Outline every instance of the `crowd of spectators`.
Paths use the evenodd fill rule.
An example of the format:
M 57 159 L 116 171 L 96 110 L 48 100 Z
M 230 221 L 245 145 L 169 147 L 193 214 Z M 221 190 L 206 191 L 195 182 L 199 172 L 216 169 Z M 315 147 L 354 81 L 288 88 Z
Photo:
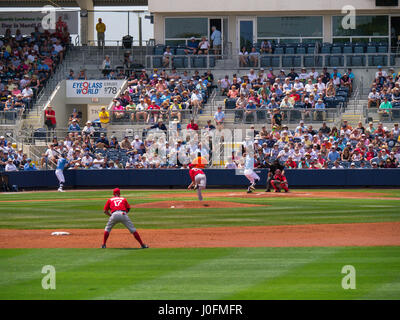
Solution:
M 46 84 L 47 81 L 54 71 L 55 67 L 62 61 L 70 41 L 70 37 L 67 26 L 57 21 L 55 33 L 51 33 L 47 30 L 40 32 L 37 27 L 29 36 L 23 36 L 18 29 L 14 36 L 9 29 L 0 38 L 0 111 L 9 111 L 8 114 L 16 113 L 21 114 L 30 110 L 38 94 Z
M 302 120 L 295 130 L 289 130 L 287 126 L 280 127 L 273 125 L 272 130 L 268 131 L 264 125 L 260 131 L 255 131 L 254 151 L 255 163 L 258 168 L 265 168 L 275 161 L 278 161 L 288 169 L 331 169 L 354 168 L 398 168 L 400 163 L 400 131 L 398 123 L 394 124 L 392 128 L 384 127 L 381 122 L 375 126 L 371 121 L 365 128 L 361 122 L 353 129 L 345 119 L 340 128 L 334 127 L 330 128 L 325 121 L 317 131 L 310 125 L 306 126 Z
M 392 108 L 400 108 L 400 72 L 396 73 L 394 69 L 390 68 L 388 72 L 384 71 L 381 66 L 378 66 L 378 70 L 375 74 L 374 80 L 370 88 L 370 91 L 368 97 L 368 108 L 378 108 L 379 119 L 382 121 L 386 116 L 390 120 L 392 120 Z
M 172 141 L 167 135 L 160 137 L 157 133 L 161 132 L 168 133 L 167 127 L 160 119 L 157 124 L 150 127 L 146 134 L 130 137 L 125 135 L 120 142 L 115 136 L 108 137 L 104 132 L 97 139 L 88 124 L 80 131 L 69 132 L 64 140 L 52 139 L 37 168 L 22 150 L 15 150 L 10 142 L 0 136 L 0 170 L 7 171 L 44 169 L 53 167 L 61 153 L 66 153 L 70 169 L 114 169 L 147 168 L 184 168 L 196 158 L 202 156 L 209 164 L 212 160 L 213 149 L 221 148 L 220 141 L 211 138 L 217 131 L 210 119 L 204 128 L 200 128 L 192 119 L 186 127 L 187 131 Z M 365 128 L 361 122 L 353 129 L 345 119 L 340 128 L 330 127 L 324 122 L 320 128 L 314 129 L 312 125 L 305 125 L 303 120 L 293 131 L 286 126 L 279 127 L 275 125 L 269 131 L 264 125 L 260 130 L 256 130 L 254 125 L 250 125 L 254 139 L 245 139 L 240 143 L 247 148 L 251 144 L 254 151 L 255 167 L 260 168 L 267 168 L 278 161 L 285 169 L 299 169 L 400 168 L 400 130 L 398 122 L 387 128 L 380 122 L 376 126 L 371 122 Z M 243 168 L 244 163 L 239 148 L 227 160 L 224 168 Z
M 271 118 L 273 124 L 281 125 L 282 120 L 287 114 L 287 110 L 291 110 L 295 109 L 302 111 L 301 116 L 304 121 L 306 117 L 315 120 L 318 118 L 326 119 L 326 109 L 337 104 L 339 94 L 345 102 L 351 93 L 355 76 L 350 68 L 342 74 L 335 67 L 330 73 L 325 66 L 320 74 L 313 68 L 309 71 L 304 67 L 298 74 L 293 67 L 287 74 L 282 68 L 279 73 L 275 73 L 271 67 L 268 72 L 261 68 L 258 73 L 254 69 L 250 69 L 249 73 L 240 77 L 236 73 L 230 79 L 229 75 L 218 81 L 221 95 L 226 95 L 225 107 L 237 110 L 237 113 L 244 113 L 247 115 L 256 114 L 257 110 L 265 110 Z
M 114 100 L 110 111 L 112 120 L 116 122 L 126 120 L 134 122 L 153 123 L 157 123 L 159 118 L 165 121 L 174 120 L 181 124 L 183 112 L 193 118 L 202 111 L 214 86 L 214 77 L 210 70 L 201 75 L 197 70 L 191 75 L 185 70 L 181 75 L 173 68 L 169 74 L 164 70 L 154 69 L 152 74 L 149 76 L 144 68 L 141 72 L 132 72 L 128 78 L 128 86 L 120 96 Z

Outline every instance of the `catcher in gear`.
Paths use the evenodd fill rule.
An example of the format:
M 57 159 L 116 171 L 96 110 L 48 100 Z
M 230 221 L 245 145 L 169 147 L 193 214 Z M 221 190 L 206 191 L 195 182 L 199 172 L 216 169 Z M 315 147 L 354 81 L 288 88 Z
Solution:
M 282 188 L 285 192 L 289 192 L 288 185 L 286 178 L 279 168 L 275 172 L 275 174 L 272 179 L 271 182 L 272 187 L 274 188 L 275 192 L 280 192 Z

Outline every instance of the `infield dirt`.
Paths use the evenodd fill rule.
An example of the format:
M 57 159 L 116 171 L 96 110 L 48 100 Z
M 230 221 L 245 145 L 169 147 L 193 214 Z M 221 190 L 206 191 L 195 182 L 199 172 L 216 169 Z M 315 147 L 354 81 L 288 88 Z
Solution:
M 142 238 L 150 247 L 155 248 L 236 247 L 289 247 L 342 246 L 400 246 L 400 222 L 382 222 L 378 223 L 321 224 L 270 226 L 228 227 L 170 229 L 139 229 Z M 73 229 L 51 230 L 19 230 L 1 229 L 0 234 L 0 248 L 99 248 L 102 242 L 103 230 L 99 229 Z M 134 248 L 139 246 L 126 229 L 114 229 L 111 233 L 108 243 L 108 248 Z M 66 231 L 71 233 L 67 236 L 51 236 L 52 231 Z

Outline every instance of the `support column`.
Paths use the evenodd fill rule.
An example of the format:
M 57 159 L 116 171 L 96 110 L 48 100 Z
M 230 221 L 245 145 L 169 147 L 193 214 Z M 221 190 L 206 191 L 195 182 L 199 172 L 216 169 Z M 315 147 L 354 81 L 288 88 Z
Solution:
M 81 30 L 80 34 L 81 42 L 82 45 L 90 45 L 88 44 L 94 45 L 95 36 L 94 17 L 94 11 L 93 13 L 94 8 L 93 1 L 91 0 L 76 0 L 76 1 L 81 9 Z

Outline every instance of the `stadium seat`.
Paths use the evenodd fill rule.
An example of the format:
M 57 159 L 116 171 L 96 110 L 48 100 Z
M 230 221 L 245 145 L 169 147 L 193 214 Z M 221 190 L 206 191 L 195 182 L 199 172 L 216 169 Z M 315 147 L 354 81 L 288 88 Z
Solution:
M 342 53 L 342 47 L 340 46 L 333 46 L 331 50 L 331 53 L 334 54 L 338 54 Z
M 368 45 L 367 47 L 367 51 L 365 52 L 370 53 L 376 53 L 377 51 L 376 46 L 372 45 Z
M 260 61 L 260 66 L 263 67 L 270 67 L 271 65 L 271 58 L 270 56 L 262 55 Z
M 225 98 L 225 108 L 228 109 L 235 109 L 236 105 L 236 99 L 227 98 L 226 100 Z
M 301 46 L 302 47 L 297 47 L 296 52 L 298 54 L 306 54 L 306 48 Z
M 260 123 L 264 123 L 266 120 L 266 110 L 258 110 L 256 111 L 257 115 L 257 122 Z
M 278 57 L 271 57 L 271 67 L 279 67 L 280 65 L 280 58 Z
M 364 47 L 359 45 L 356 45 L 354 48 L 354 53 L 364 53 Z
M 289 54 L 293 54 L 291 55 L 295 54 L 295 48 L 293 47 L 287 47 L 286 50 L 286 52 L 284 53 Z
M 245 123 L 254 123 L 255 121 L 255 113 L 253 112 L 249 114 L 246 114 L 245 119 Z
M 356 56 L 347 56 L 347 58 L 351 58 L 347 60 L 348 65 L 353 66 L 364 66 L 364 60 L 365 56 L 361 56 L 360 55 Z
M 284 54 L 284 48 L 282 47 L 279 47 L 275 48 L 274 54 L 275 53 L 276 54 L 280 54 L 280 55 Z
M 307 50 L 307 54 L 315 54 L 315 46 L 308 46 L 306 50 Z
M 343 62 L 344 58 L 343 56 L 330 56 L 329 62 L 329 66 L 334 67 L 343 66 Z
M 209 57 L 209 68 L 214 68 L 215 66 L 215 57 Z
M 379 45 L 378 48 L 377 52 L 380 53 L 386 53 L 388 52 L 388 48 L 387 46 Z
M 301 67 L 301 56 L 294 56 L 293 59 L 293 67 Z
M 158 68 L 162 67 L 162 58 L 160 57 L 153 57 L 153 66 L 154 68 Z
M 187 66 L 187 59 L 186 59 L 182 57 L 175 57 L 173 61 L 174 67 L 177 68 L 186 68 Z
M 343 48 L 343 53 L 346 54 L 352 54 L 353 52 L 353 47 L 350 45 L 345 45 Z
M 373 66 L 384 65 L 385 65 L 385 61 L 384 61 L 385 56 L 379 55 L 375 56 L 373 56 Z
M 323 45 L 321 49 L 321 53 L 324 54 L 330 54 L 331 52 L 331 46 L 325 45 Z
M 183 48 L 177 48 L 176 51 L 176 55 L 185 55 L 186 53 L 185 54 L 185 49 Z
M 238 110 L 236 111 L 235 112 L 234 122 L 237 123 L 244 121 L 243 120 L 243 114 L 244 116 L 243 110 Z
M 291 56 L 284 56 L 282 59 L 282 67 L 293 67 L 293 57 Z
M 163 55 L 165 50 L 164 51 L 164 46 L 156 46 L 154 49 L 154 55 Z
M 191 60 L 192 58 L 191 64 L 192 62 L 192 67 L 197 68 L 204 68 L 206 67 L 206 63 L 205 59 L 207 59 L 204 57 L 192 57 Z

